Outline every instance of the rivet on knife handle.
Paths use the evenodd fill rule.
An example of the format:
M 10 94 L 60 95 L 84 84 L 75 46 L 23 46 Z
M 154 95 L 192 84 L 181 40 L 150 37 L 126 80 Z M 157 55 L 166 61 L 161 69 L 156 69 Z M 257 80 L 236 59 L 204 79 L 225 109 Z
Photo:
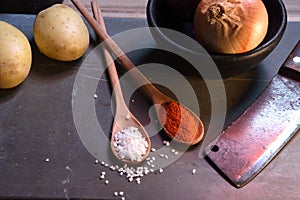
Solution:
M 293 78 L 293 79 L 300 80 L 300 42 L 299 40 L 295 47 L 289 55 L 280 69 L 279 72 L 282 75 Z

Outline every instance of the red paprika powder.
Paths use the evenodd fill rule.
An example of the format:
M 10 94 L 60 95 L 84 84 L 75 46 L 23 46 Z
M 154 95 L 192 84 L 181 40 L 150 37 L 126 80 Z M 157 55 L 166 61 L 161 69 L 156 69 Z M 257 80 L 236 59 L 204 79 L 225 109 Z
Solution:
M 174 139 L 179 142 L 189 144 L 196 144 L 201 140 L 203 136 L 204 128 L 202 122 L 196 119 L 194 115 L 186 108 L 182 106 L 177 102 L 173 101 L 163 103 L 161 108 L 159 111 L 159 118 L 167 134 L 170 138 Z

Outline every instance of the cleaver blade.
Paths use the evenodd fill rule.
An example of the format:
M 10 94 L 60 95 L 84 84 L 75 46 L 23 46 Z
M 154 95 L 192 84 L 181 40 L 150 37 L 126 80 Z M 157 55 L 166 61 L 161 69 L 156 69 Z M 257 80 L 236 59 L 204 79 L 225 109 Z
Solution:
M 252 180 L 280 151 L 298 131 L 300 126 L 300 40 L 295 47 L 279 70 L 277 74 L 263 92 L 243 114 L 221 133 L 217 139 L 207 147 L 206 158 L 217 170 L 220 174 L 234 186 L 238 188 L 242 187 Z

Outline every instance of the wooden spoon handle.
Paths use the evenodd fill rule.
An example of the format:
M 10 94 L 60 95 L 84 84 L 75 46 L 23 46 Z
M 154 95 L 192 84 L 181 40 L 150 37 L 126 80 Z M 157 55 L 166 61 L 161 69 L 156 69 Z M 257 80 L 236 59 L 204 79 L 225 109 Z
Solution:
M 119 83 L 119 79 L 116 68 L 115 64 L 110 54 L 106 48 L 103 48 L 103 52 L 105 59 L 107 65 L 108 71 L 109 76 L 112 87 L 114 90 L 115 91 L 116 105 L 120 105 L 122 109 L 122 107 L 126 107 L 124 101 L 124 99 L 121 87 Z M 99 25 L 102 27 L 104 32 L 106 33 L 106 28 L 105 23 L 102 17 L 101 11 L 98 4 L 97 0 L 92 0 L 91 4 L 94 17 Z
M 129 113 L 129 110 L 124 100 L 123 94 L 119 80 L 119 79 L 115 64 L 109 52 L 106 48 L 103 48 L 103 52 L 105 61 L 107 66 L 108 73 L 112 88 L 114 91 L 115 102 L 116 108 L 116 117 L 118 117 L 118 113 L 125 113 L 125 114 Z M 104 21 L 102 17 L 101 16 L 101 11 L 98 5 L 98 4 L 97 0 L 92 0 L 91 4 L 94 17 L 101 27 L 103 27 L 103 28 L 106 33 L 106 29 Z M 119 120 L 115 120 L 115 122 L 117 121 Z
M 72 2 L 88 22 L 102 41 L 105 41 L 106 46 L 110 52 L 116 56 L 119 61 L 127 71 L 133 70 L 132 71 L 132 75 L 135 80 L 140 84 L 144 86 L 142 88 L 144 93 L 148 96 L 153 103 L 160 103 L 164 98 L 164 100 L 169 99 L 164 95 L 155 87 L 153 85 L 136 67 L 134 64 L 119 47 L 110 37 L 106 32 L 105 28 L 98 23 L 89 13 L 89 12 L 84 6 L 81 2 L 80 0 L 71 0 Z

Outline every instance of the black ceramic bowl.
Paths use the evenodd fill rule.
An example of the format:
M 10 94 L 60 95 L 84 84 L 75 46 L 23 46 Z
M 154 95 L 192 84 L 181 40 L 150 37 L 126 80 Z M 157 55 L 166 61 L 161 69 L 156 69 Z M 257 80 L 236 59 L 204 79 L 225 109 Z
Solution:
M 255 67 L 267 56 L 268 56 L 277 45 L 281 39 L 286 28 L 287 20 L 287 15 L 285 7 L 282 0 L 263 0 L 269 16 L 269 22 L 267 34 L 262 42 L 254 49 L 245 53 L 235 54 L 209 54 L 217 66 L 223 78 L 229 77 L 243 73 Z M 187 45 L 182 45 L 182 42 L 170 37 L 159 27 L 175 30 L 194 38 L 193 33 L 192 22 L 184 22 L 172 15 L 172 12 L 168 10 L 168 6 L 166 4 L 167 0 L 149 0 L 147 6 L 147 18 L 149 26 L 155 28 L 151 28 L 152 35 L 157 43 L 167 45 L 171 48 L 175 48 L 180 52 L 201 58 L 203 54 L 192 48 Z

